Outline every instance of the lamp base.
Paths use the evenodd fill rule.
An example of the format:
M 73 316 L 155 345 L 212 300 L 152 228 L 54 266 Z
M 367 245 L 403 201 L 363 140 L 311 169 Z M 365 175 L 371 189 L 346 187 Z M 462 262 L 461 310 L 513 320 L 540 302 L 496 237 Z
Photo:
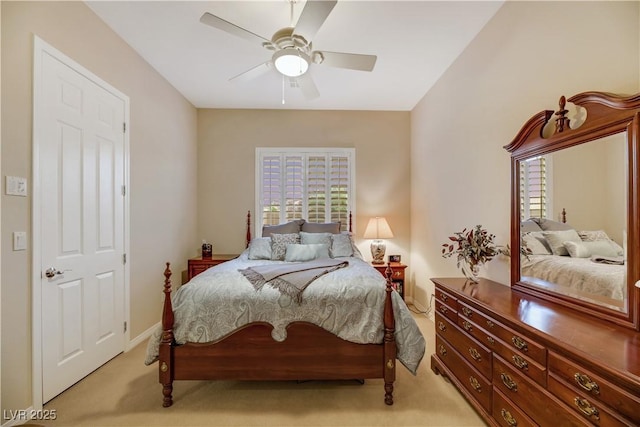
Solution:
M 372 261 L 373 264 L 384 264 L 384 257 L 386 249 L 386 245 L 380 240 L 374 240 L 371 244 L 371 252 L 373 260 Z

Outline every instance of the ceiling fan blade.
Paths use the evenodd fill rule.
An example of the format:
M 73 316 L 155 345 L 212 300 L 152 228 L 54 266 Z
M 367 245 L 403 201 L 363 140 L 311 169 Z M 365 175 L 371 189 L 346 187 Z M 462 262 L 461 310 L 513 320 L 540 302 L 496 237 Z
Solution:
M 322 51 L 313 53 L 319 53 L 323 59 L 320 63 L 326 65 L 334 67 L 365 71 L 372 71 L 375 65 L 377 58 L 375 55 L 370 55 L 346 53 Z
M 294 34 L 303 36 L 307 42 L 311 42 L 313 38 L 321 27 L 336 4 L 338 0 L 315 0 L 307 0 L 296 25 L 294 30 Z
M 247 81 L 257 77 L 265 73 L 271 69 L 273 65 L 272 61 L 269 60 L 250 69 L 229 79 L 229 81 Z
M 200 19 L 201 23 L 208 25 L 226 32 L 230 34 L 247 40 L 251 42 L 258 43 L 269 42 L 269 40 L 225 20 L 209 13 L 205 12 Z
M 307 100 L 311 100 L 319 97 L 320 94 L 314 81 L 309 72 L 308 72 L 296 78 L 290 78 L 298 86 L 301 91 L 303 95 Z

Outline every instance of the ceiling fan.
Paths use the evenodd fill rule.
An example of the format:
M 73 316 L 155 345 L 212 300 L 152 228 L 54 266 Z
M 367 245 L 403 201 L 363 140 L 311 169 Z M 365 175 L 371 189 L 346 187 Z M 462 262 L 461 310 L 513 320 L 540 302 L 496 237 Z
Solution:
M 277 30 L 269 40 L 212 14 L 205 12 L 199 20 L 203 23 L 254 43 L 259 43 L 265 48 L 274 52 L 271 59 L 229 79 L 233 80 L 246 80 L 256 77 L 273 68 L 282 74 L 283 78 L 289 78 L 291 85 L 300 88 L 305 98 L 310 99 L 318 97 L 319 93 L 314 81 L 308 71 L 311 64 L 325 65 L 342 68 L 365 71 L 372 71 L 378 58 L 374 55 L 370 55 L 312 50 L 312 40 L 337 3 L 337 0 L 307 0 L 305 5 L 295 26 L 293 24 L 293 8 L 297 0 L 289 0 L 291 12 L 291 25 Z

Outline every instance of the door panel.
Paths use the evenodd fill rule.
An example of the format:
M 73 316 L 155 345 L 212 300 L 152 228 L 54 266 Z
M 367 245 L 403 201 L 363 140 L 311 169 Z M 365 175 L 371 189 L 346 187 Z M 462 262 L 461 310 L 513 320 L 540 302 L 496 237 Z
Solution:
M 42 365 L 43 403 L 49 400 L 124 350 L 125 269 L 123 264 L 124 244 L 124 197 L 121 190 L 124 184 L 125 161 L 124 142 L 125 101 L 78 71 L 54 57 L 45 53 L 42 59 L 42 101 L 37 132 L 39 136 L 40 215 L 41 271 L 51 267 L 55 270 L 51 278 L 44 274 L 40 280 L 42 304 Z

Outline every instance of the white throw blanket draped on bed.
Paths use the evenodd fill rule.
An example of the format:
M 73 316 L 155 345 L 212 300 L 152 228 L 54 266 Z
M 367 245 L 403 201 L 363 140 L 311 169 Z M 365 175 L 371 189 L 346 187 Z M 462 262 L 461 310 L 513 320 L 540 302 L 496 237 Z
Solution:
M 261 321 L 270 323 L 274 328 L 272 335 L 276 341 L 286 340 L 286 325 L 296 321 L 306 321 L 317 325 L 345 340 L 357 343 L 382 343 L 384 334 L 383 320 L 386 280 L 366 262 L 358 258 L 343 258 L 349 265 L 318 278 L 304 290 L 303 301 L 299 304 L 267 285 L 257 292 L 252 285 L 238 270 L 265 264 L 285 263 L 280 261 L 249 261 L 246 250 L 239 258 L 216 266 L 200 274 L 173 294 L 172 301 L 175 319 L 174 324 L 174 338 L 177 343 L 196 342 L 200 343 L 216 341 L 248 323 Z M 395 319 L 395 336 L 398 350 L 397 359 L 414 375 L 425 351 L 425 341 L 405 303 L 397 292 L 393 292 L 392 297 Z M 161 329 L 158 328 L 149 341 L 145 363 L 150 364 L 157 360 Z

